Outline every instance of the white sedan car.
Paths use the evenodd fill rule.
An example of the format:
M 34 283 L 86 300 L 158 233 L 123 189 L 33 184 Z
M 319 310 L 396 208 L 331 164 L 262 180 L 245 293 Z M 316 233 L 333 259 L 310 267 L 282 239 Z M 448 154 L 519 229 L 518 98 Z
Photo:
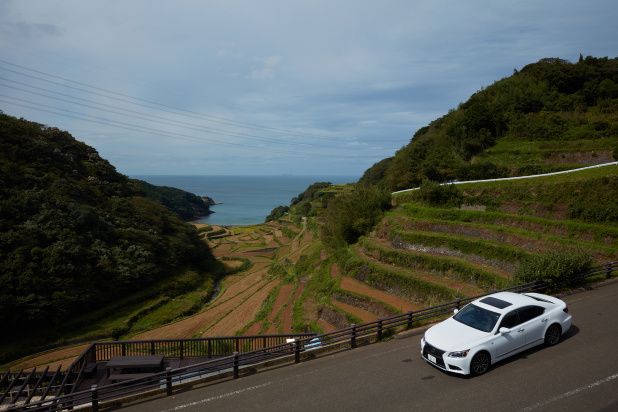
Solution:
M 469 374 L 480 375 L 486 372 L 492 364 L 537 345 L 555 345 L 570 327 L 572 318 L 565 303 L 561 300 L 547 295 L 532 293 L 519 294 L 510 292 L 501 292 L 480 298 L 470 303 L 459 311 L 455 310 L 454 316 L 428 329 L 421 341 L 421 351 L 423 358 L 435 366 L 446 371 L 465 375 Z

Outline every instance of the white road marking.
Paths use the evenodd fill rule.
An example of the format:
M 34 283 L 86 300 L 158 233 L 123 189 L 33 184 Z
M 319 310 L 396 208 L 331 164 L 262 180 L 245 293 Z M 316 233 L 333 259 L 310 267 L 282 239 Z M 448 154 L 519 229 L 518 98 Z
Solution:
M 267 383 L 243 389 L 217 396 L 208 398 L 186 404 L 180 405 L 173 408 L 162 411 L 160 412 L 172 412 L 181 410 L 185 408 L 200 405 L 209 402 L 255 390 L 271 385 L 274 382 L 267 382 Z M 278 382 L 283 382 L 304 377 L 316 373 L 323 373 L 327 370 L 336 367 L 332 365 L 327 366 L 316 370 L 313 370 L 302 373 L 293 374 L 285 378 L 278 380 Z M 410 344 L 404 346 L 367 356 L 370 358 L 381 356 L 390 353 L 402 350 L 406 350 L 418 345 Z M 363 361 L 367 357 L 356 357 L 344 363 L 349 364 Z
M 208 398 L 182 405 L 177 406 L 173 408 L 161 412 L 168 412 L 177 411 L 185 408 L 199 405 L 208 402 L 218 400 L 223 398 L 240 394 L 249 391 L 263 388 L 264 387 L 268 386 L 272 383 L 267 381 L 267 383 L 251 387 L 246 388 L 232 392 L 217 396 Z
M 593 383 L 573 390 L 536 404 L 523 409 L 522 411 L 527 412 L 543 406 L 545 406 L 551 403 L 571 396 L 592 388 L 599 386 L 617 378 L 618 378 L 618 373 Z

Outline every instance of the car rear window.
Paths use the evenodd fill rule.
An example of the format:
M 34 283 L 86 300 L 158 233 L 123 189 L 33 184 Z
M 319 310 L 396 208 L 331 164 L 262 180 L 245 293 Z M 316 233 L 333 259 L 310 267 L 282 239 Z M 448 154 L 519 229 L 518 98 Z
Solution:
M 480 301 L 480 302 L 500 309 L 503 309 L 507 307 L 512 305 L 511 303 L 497 298 L 491 297 L 487 297 L 481 300 Z

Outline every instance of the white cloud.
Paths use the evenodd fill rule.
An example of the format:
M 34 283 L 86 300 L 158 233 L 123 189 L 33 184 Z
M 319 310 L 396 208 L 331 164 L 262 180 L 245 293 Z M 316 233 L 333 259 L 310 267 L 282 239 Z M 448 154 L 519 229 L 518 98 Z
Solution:
M 23 92 L 0 86 L 1 94 L 55 107 L 55 115 L 35 104 L 21 105 L 0 103 L 3 112 L 67 130 L 77 137 L 86 139 L 125 174 L 205 173 L 256 169 L 268 159 L 272 172 L 297 174 L 301 170 L 320 170 L 326 173 L 361 174 L 374 163 L 408 143 L 414 132 L 469 98 L 472 93 L 545 56 L 576 60 L 580 55 L 618 57 L 618 28 L 610 11 L 615 9 L 614 0 L 485 1 L 423 0 L 378 2 L 366 0 L 283 2 L 271 0 L 244 2 L 183 0 L 179 2 L 76 0 L 1 0 L 0 5 L 0 59 L 14 65 L 0 64 L 0 82 L 13 86 L 18 82 L 48 90 L 43 92 L 75 101 L 71 104 L 33 94 L 42 91 L 21 85 Z M 121 112 L 116 114 L 79 106 L 77 98 L 92 100 L 101 108 Z M 113 124 L 89 123 L 87 115 L 108 118 Z M 70 115 L 67 110 L 83 115 Z

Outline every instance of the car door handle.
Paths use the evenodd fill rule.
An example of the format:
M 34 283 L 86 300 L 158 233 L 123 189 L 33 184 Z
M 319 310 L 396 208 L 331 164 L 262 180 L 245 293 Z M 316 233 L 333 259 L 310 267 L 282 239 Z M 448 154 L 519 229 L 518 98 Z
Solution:
M 548 320 L 548 318 L 544 318 L 544 320 L 543 318 L 541 322 L 547 322 Z
M 519 331 L 517 332 L 524 332 L 524 329 L 522 328 L 517 330 Z

